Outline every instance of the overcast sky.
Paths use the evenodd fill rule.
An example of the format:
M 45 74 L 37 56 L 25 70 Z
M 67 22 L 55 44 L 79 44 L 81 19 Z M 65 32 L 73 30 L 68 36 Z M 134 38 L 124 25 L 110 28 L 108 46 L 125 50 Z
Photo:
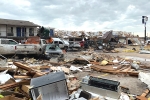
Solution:
M 150 0 L 0 0 L 0 18 L 10 19 L 23 20 L 27 20 L 33 22 L 42 26 L 47 26 L 52 27 L 57 29 L 70 30 L 75 30 L 96 31 L 105 31 L 109 30 L 120 31 L 124 31 L 131 32 L 135 34 L 139 34 L 140 36 L 144 36 L 144 26 L 142 23 L 142 17 L 143 15 L 149 17 L 150 15 Z M 148 21 L 146 27 L 147 25 L 147 32 L 150 37 L 150 21 Z

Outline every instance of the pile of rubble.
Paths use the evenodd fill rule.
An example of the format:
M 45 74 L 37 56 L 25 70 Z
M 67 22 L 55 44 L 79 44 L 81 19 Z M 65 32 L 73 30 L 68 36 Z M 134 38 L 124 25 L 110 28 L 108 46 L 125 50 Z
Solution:
M 7 68 L 2 66 L 0 68 L 1 73 L 0 74 L 0 100 L 31 100 L 29 99 L 38 100 L 107 100 L 136 100 L 134 99 L 143 100 L 148 100 L 147 96 L 149 92 L 150 86 L 149 78 L 150 74 L 146 73 L 140 71 L 144 70 L 148 70 L 150 67 L 146 65 L 139 61 L 126 58 L 122 58 L 118 56 L 113 56 L 99 53 L 94 51 L 90 49 L 91 50 L 81 52 L 78 57 L 72 60 L 61 62 L 53 62 L 45 60 L 28 59 L 24 58 L 23 60 L 8 60 Z M 120 86 L 120 82 L 101 78 L 89 75 L 84 77 L 80 80 L 79 78 L 74 76 L 74 73 L 80 73 L 85 72 L 92 72 L 94 71 L 115 74 L 127 75 L 139 77 L 141 81 L 148 85 L 148 89 L 145 90 L 143 94 L 139 95 L 140 96 L 133 95 L 127 92 L 128 88 L 126 87 Z

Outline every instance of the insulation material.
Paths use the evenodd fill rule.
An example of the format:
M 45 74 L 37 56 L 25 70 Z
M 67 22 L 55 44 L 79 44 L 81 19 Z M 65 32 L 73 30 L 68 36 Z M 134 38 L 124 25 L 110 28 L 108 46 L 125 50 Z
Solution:
M 1 76 L 0 80 L 0 84 L 4 84 L 6 82 L 11 78 L 13 77 L 8 74 L 6 74 L 7 70 L 5 71 L 0 73 L 0 78 Z
M 150 78 L 150 73 L 147 73 L 141 72 L 140 71 L 139 76 L 138 78 L 143 82 L 148 85 L 149 90 L 150 88 L 150 83 L 149 76 Z

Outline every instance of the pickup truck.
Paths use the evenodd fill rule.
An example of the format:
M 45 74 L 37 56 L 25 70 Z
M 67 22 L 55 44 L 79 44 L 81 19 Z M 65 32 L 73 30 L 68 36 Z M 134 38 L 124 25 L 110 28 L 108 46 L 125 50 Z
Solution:
M 26 40 L 25 44 L 20 44 L 16 45 L 16 55 L 39 55 L 43 54 L 43 49 L 46 44 L 47 44 L 45 39 L 40 39 L 40 37 L 30 37 Z
M 16 40 L 4 38 L 0 38 L 0 54 L 2 55 L 6 55 L 15 54 L 15 50 L 17 44 L 18 46 L 18 42 L 14 41 Z

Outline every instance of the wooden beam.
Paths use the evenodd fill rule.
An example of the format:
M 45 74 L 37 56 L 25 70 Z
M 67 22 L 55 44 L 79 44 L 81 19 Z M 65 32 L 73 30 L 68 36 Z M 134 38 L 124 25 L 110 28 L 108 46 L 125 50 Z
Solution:
M 32 70 L 30 67 L 19 62 L 13 62 L 14 65 L 21 69 L 22 69 L 29 71 L 33 71 Z
M 12 76 L 16 79 L 24 79 L 31 78 L 31 76 L 25 76 L 17 75 Z
M 0 89 L 5 90 L 19 86 L 25 83 L 30 83 L 30 79 L 26 80 L 23 80 L 19 82 L 15 83 L 8 84 L 0 85 Z

